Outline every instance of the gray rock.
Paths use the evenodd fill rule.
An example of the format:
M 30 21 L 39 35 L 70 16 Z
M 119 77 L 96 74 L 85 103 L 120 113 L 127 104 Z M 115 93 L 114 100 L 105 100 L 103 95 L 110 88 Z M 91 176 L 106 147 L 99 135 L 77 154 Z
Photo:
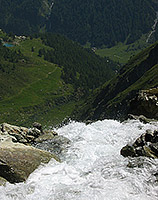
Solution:
M 38 143 L 48 140 L 54 139 L 54 137 L 58 135 L 55 131 L 49 130 L 44 130 L 42 135 L 41 135 L 37 138 L 35 140 L 36 143 Z
M 127 145 L 121 149 L 121 155 L 123 155 L 125 157 L 129 156 L 133 157 L 144 156 L 154 158 L 158 158 L 158 132 L 156 129 L 155 131 L 147 130 L 146 133 L 143 134 L 138 138 L 136 140 L 132 145 Z
M 6 142 L 1 142 L 0 149 L 0 176 L 4 178 L 11 183 L 15 183 L 25 181 L 30 174 L 42 163 L 47 163 L 51 159 L 53 158 L 58 161 L 60 160 L 54 155 L 48 152 L 41 150 L 37 149 L 33 147 L 18 143 L 8 142 L 4 141 Z
M 0 183 L 1 184 L 5 179 L 11 183 L 21 182 L 26 180 L 29 175 L 42 163 L 47 163 L 50 159 L 54 158 L 55 160 L 60 161 L 60 159 L 67 150 L 67 149 L 70 144 L 70 140 L 62 136 L 60 136 L 55 132 L 51 130 L 43 130 L 40 124 L 35 123 L 33 128 L 27 129 L 29 128 L 14 126 L 6 123 L 0 124 L 0 177 L 4 178 Z
M 47 141 L 46 138 L 42 136 L 43 137 L 38 138 L 38 140 L 36 140 L 36 144 L 34 145 L 35 147 L 40 149 L 44 149 L 49 152 L 53 153 L 59 157 L 60 158 L 62 158 L 64 154 L 67 150 L 67 149 L 70 145 L 71 141 L 67 138 L 63 137 L 65 136 L 61 136 L 55 135 L 57 136 L 52 135 L 54 136 L 48 134 Z
M 42 132 L 42 125 L 40 123 L 36 122 L 34 122 L 33 125 L 34 128 L 36 128 Z
M 6 139 L 8 137 L 9 139 L 10 137 L 13 142 L 19 142 L 25 144 L 33 143 L 35 140 L 37 138 L 43 134 L 42 127 L 38 124 L 34 124 L 39 128 L 33 128 L 27 129 L 29 128 L 15 126 L 5 123 L 3 123 L 0 127 L 0 141 L 2 141 Z M 38 129 L 40 128 L 41 130 Z
M 5 123 L 4 122 L 1 126 L 1 136 L 6 135 L 12 139 L 12 141 L 16 142 L 27 143 L 27 138 L 28 128 L 15 126 Z
M 39 137 L 42 133 L 41 132 L 39 129 L 35 128 L 31 128 L 30 130 L 29 128 L 27 135 L 30 135 L 34 137 L 35 138 Z

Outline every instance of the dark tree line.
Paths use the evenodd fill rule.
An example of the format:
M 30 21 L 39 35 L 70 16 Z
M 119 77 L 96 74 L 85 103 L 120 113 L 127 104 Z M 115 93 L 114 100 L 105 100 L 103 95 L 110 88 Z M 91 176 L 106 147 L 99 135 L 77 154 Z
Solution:
M 115 45 L 118 42 L 127 40 L 127 44 L 133 42 L 139 38 L 142 34 L 150 31 L 156 16 L 157 5 L 154 3 L 157 1 L 147 0 L 78 0 L 54 0 L 54 4 L 51 14 L 49 9 L 52 1 L 34 0 L 0 0 L 0 28 L 2 28 L 8 32 L 12 32 L 16 34 L 23 34 L 25 35 L 43 31 L 63 34 L 69 38 L 82 44 L 90 42 L 92 46 L 102 47 L 102 45 L 111 46 Z M 157 38 L 158 40 L 158 35 L 156 31 Z
M 116 45 L 115 44 L 120 41 L 123 42 L 127 39 L 127 43 L 133 42 L 140 37 L 142 33 L 146 33 L 150 30 L 156 16 L 153 6 L 156 10 L 155 5 L 152 0 L 96 0 L 55 0 L 55 3 L 52 12 L 48 27 L 50 31 L 63 34 L 67 36 L 71 39 L 79 42 L 84 45 L 86 42 L 90 42 L 92 46 L 100 46 L 104 44 L 108 46 Z
M 21 35 L 25 35 L 33 33 L 38 32 L 45 22 L 46 18 L 45 16 L 46 14 L 44 10 L 45 10 L 44 4 L 42 0 L 1 0 L 0 3 L 0 28 L 2 28 L 7 32 L 12 32 L 15 34 Z
M 19 51 L 18 52 L 10 49 L 6 47 L 3 46 L 1 42 L 0 47 L 0 70 L 1 72 L 10 73 L 14 70 L 15 70 L 16 64 L 20 59 L 24 58 L 23 54 Z

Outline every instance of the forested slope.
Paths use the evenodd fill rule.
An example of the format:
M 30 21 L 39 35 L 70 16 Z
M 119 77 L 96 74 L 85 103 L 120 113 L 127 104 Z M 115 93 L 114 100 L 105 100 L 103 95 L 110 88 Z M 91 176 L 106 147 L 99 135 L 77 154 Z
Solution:
M 61 0 L 54 0 L 54 5 L 49 21 L 48 26 L 48 30 L 66 35 L 70 38 L 77 41 L 84 45 L 86 42 L 90 42 L 92 46 L 100 46 L 104 44 L 108 46 L 114 45 L 119 41 L 123 42 L 127 39 L 127 44 L 133 42 L 139 38 L 142 34 L 149 32 L 156 16 L 155 10 L 157 9 L 155 4 L 153 4 L 153 1 L 147 0 L 97 0 Z
M 38 0 L 22 0 L 24 1 L 16 0 L 0 0 L 0 28 L 1 28 L 8 32 L 12 32 L 16 34 L 24 35 L 33 33 L 46 31 L 63 34 L 69 38 L 83 44 L 90 42 L 92 47 L 93 46 L 101 47 L 103 45 L 112 46 L 119 42 L 125 42 L 130 43 L 136 41 L 143 33 L 149 33 L 156 17 L 157 5 L 157 1 L 151 0 L 87 0 Z
M 39 32 L 40 30 L 45 24 L 50 12 L 51 0 L 44 0 L 46 1 L 38 0 L 1 0 L 0 3 L 0 28 L 1 28 L 8 32 L 12 32 L 16 34 L 23 35 L 30 34 L 35 32 Z
M 59 65 L 62 69 L 62 77 L 65 82 L 73 85 L 75 89 L 80 89 L 84 90 L 84 93 L 88 94 L 88 90 L 89 91 L 98 87 L 103 84 L 105 80 L 109 80 L 113 76 L 115 71 L 119 68 L 119 65 L 113 62 L 109 59 L 105 57 L 106 58 L 102 58 L 98 56 L 90 49 L 86 49 L 77 43 L 70 40 L 60 35 L 52 34 L 41 34 L 42 41 L 43 41 L 45 45 L 49 46 L 53 49 L 48 50 L 40 49 L 39 51 L 39 55 L 41 56 L 43 55 L 45 60 Z

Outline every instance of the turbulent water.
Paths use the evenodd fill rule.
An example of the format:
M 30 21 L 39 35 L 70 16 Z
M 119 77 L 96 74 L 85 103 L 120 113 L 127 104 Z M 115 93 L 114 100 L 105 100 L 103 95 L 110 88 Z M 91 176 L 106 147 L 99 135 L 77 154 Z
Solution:
M 99 121 L 92 124 L 86 125 L 82 123 L 73 122 L 56 130 L 60 134 L 69 138 L 72 142 L 70 147 L 63 157 L 63 162 L 61 163 L 52 160 L 46 165 L 41 166 L 33 173 L 32 173 L 26 182 L 13 185 L 14 184 L 7 184 L 6 187 L 0 186 L 0 200 L 158 200 L 158 184 L 154 175 L 158 167 L 158 160 L 146 158 L 133 159 L 125 158 L 120 155 L 120 149 L 128 143 L 133 141 L 147 129 L 157 129 L 158 125 L 143 124 L 137 121 L 129 121 L 122 123 L 111 120 L 105 120 L 103 121 Z

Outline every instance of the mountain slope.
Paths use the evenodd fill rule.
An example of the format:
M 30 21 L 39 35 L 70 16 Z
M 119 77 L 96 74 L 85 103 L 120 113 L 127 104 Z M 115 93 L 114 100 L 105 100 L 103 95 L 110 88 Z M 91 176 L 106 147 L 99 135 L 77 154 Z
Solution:
M 51 2 L 53 1 L 49 0 L 22 0 L 24 1 L 18 0 L 1 0 L 0 3 L 0 27 L 6 31 L 8 32 L 12 32 L 19 35 L 25 34 L 23 35 L 39 32 L 41 29 L 45 24 L 50 12 Z
M 106 59 L 102 59 L 95 55 L 92 51 L 88 51 L 76 43 L 58 35 L 50 35 L 49 38 L 44 35 L 40 37 L 33 38 L 9 35 L 0 31 L 0 61 L 1 59 L 0 68 L 0 123 L 4 121 L 10 123 L 16 122 L 19 125 L 29 125 L 34 121 L 39 121 L 49 125 L 53 123 L 55 124 L 61 122 L 64 118 L 69 116 L 75 106 L 81 99 L 84 95 L 89 93 L 90 88 L 86 82 L 82 84 L 84 78 L 86 80 L 86 74 L 82 74 L 77 73 L 74 79 L 77 79 L 79 86 L 77 87 L 68 80 L 66 80 L 67 75 L 66 70 L 68 66 L 64 64 L 63 59 L 66 59 L 69 66 L 73 67 L 78 63 L 77 67 L 80 71 L 84 70 L 84 66 L 86 65 L 86 72 L 88 77 L 92 71 L 97 76 L 91 78 L 92 83 L 95 79 L 99 79 L 98 68 L 105 76 L 105 80 L 109 79 L 114 73 L 114 69 L 110 68 L 111 64 L 107 63 Z M 47 54 L 49 51 L 49 59 L 52 59 L 54 54 L 60 56 L 60 60 L 58 57 L 58 62 L 50 61 L 40 54 L 41 50 Z M 80 63 L 80 57 L 75 55 L 82 54 L 86 58 Z M 46 44 L 47 40 L 51 43 L 55 40 L 58 42 L 53 42 L 54 46 Z M 76 51 L 75 52 L 71 51 L 71 57 L 69 54 L 69 46 Z M 5 47 L 4 45 L 8 46 L 12 43 L 12 47 Z M 70 74 L 72 67 L 67 70 Z M 90 60 L 94 61 L 93 66 Z M 111 76 L 106 76 L 106 69 L 107 70 L 107 74 Z M 60 44 L 57 50 L 56 49 L 58 44 Z M 65 78 L 63 77 L 63 73 L 65 74 Z M 48 39 L 44 42 L 45 38 Z M 81 74 L 83 79 L 80 78 Z M 64 47 L 65 55 L 63 49 Z
M 117 76 L 97 90 L 81 105 L 76 115 L 78 120 L 79 119 L 83 120 L 88 119 L 96 120 L 94 119 L 114 118 L 118 119 L 123 118 L 128 114 L 130 107 L 130 100 L 135 97 L 138 91 L 144 89 L 149 89 L 153 87 L 158 87 L 158 43 L 155 44 L 141 52 L 141 53 L 134 57 L 122 68 Z
M 62 77 L 66 83 L 72 84 L 73 85 L 75 89 L 81 88 L 85 90 L 86 94 L 90 89 L 98 88 L 97 87 L 101 85 L 106 81 L 104 80 L 109 80 L 114 74 L 114 72 L 119 66 L 115 63 L 105 57 L 106 58 L 102 58 L 98 56 L 90 49 L 86 49 L 82 47 L 82 46 L 75 42 L 73 42 L 60 35 L 48 34 L 41 34 L 41 37 L 43 41 L 46 45 L 54 49 L 45 51 L 41 49 L 40 54 L 44 55 L 44 59 L 50 62 L 55 63 L 62 67 Z
M 72 0 L 54 0 L 54 4 L 49 21 L 47 28 L 50 31 L 60 33 L 66 35 L 73 40 L 79 41 L 81 44 L 85 44 L 86 42 L 90 42 L 92 46 L 102 46 L 103 44 L 108 46 L 112 46 L 119 42 L 124 42 L 125 40 L 129 43 L 133 42 L 138 39 L 141 35 L 150 31 L 156 17 L 155 9 L 157 9 L 153 1 L 147 0 L 131 0 L 133 1 L 125 0 L 97 0 L 99 1 L 91 0 Z
M 0 0 L 0 28 L 1 28 L 8 32 L 12 32 L 19 35 L 46 31 L 63 34 L 69 38 L 83 44 L 90 42 L 92 47 L 93 46 L 101 47 L 103 45 L 112 46 L 119 42 L 124 42 L 131 43 L 138 39 L 143 33 L 150 33 L 156 17 L 157 5 L 157 1 L 151 0 L 111 0 L 62 0 L 24 0 L 22 1 L 18 0 Z

